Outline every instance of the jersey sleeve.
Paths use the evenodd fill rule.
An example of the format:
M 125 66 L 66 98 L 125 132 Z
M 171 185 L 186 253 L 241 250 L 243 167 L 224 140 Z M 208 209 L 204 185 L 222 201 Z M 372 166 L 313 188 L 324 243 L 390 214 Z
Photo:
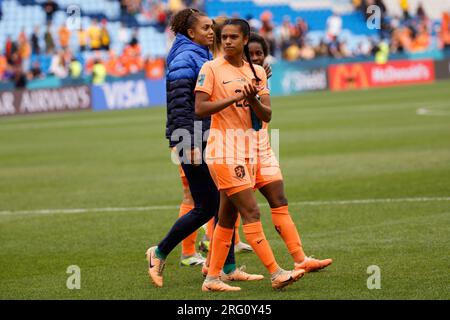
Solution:
M 195 88 L 195 92 L 200 92 L 198 91 L 204 92 L 211 96 L 213 91 L 214 85 L 214 73 L 212 69 L 211 64 L 207 62 L 202 67 L 199 73 L 196 86 Z

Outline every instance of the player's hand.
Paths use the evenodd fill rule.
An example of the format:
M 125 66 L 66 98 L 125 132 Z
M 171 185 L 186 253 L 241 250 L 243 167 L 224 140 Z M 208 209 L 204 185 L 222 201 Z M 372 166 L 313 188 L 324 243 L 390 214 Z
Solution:
M 243 91 L 245 99 L 249 101 L 250 100 L 255 99 L 256 96 L 258 92 L 258 88 L 255 85 L 248 83 L 244 85 L 244 87 Z
M 272 75 L 272 69 L 270 64 L 265 61 L 264 60 L 263 67 L 266 73 L 267 79 L 269 79 Z
M 245 95 L 244 92 L 241 92 L 237 93 L 234 97 L 234 103 L 236 103 L 240 101 L 245 99 Z

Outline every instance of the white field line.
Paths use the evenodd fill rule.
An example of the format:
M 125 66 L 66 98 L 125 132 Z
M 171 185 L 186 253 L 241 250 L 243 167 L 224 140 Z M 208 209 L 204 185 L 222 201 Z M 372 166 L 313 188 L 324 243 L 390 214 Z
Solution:
M 176 210 L 180 207 L 176 205 L 162 205 L 160 206 L 130 207 L 116 207 L 94 208 L 54 209 L 29 210 L 17 211 L 8 210 L 0 211 L 0 216 L 35 215 L 69 214 L 95 213 L 116 212 L 150 211 L 163 210 Z M 308 201 L 292 202 L 288 204 L 291 206 L 311 206 L 334 205 L 349 205 L 372 204 L 392 203 L 415 202 L 427 202 L 450 201 L 450 197 L 418 197 L 414 198 L 371 199 L 349 200 L 341 200 L 319 201 Z M 268 203 L 259 203 L 260 206 L 268 206 Z

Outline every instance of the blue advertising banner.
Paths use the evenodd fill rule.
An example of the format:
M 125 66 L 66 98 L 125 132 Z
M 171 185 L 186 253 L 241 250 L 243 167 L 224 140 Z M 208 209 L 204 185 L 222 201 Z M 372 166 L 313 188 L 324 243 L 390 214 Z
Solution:
M 166 101 L 166 89 L 165 80 L 149 80 L 142 78 L 144 79 L 126 79 L 112 82 L 108 82 L 101 85 L 92 85 L 92 105 L 94 111 L 109 110 L 115 110 L 165 105 Z
M 327 67 L 314 67 L 310 66 L 306 67 L 300 62 L 279 62 L 272 65 L 273 74 L 269 82 L 272 97 L 273 96 L 282 96 L 294 94 L 306 91 L 311 91 L 324 90 L 328 88 L 327 71 Z

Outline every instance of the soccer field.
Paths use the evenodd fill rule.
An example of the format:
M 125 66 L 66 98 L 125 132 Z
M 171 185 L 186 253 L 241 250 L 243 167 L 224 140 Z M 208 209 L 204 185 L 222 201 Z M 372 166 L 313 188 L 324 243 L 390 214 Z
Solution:
M 336 261 L 326 269 L 306 276 L 280 293 L 272 290 L 267 272 L 254 254 L 237 254 L 237 262 L 251 272 L 265 274 L 266 280 L 239 284 L 243 291 L 236 293 L 202 293 L 200 267 L 179 267 L 180 246 L 169 256 L 165 272 L 165 287 L 157 290 L 149 282 L 144 254 L 147 248 L 161 240 L 177 217 L 182 193 L 177 168 L 172 164 L 165 136 L 165 108 L 160 108 L 92 113 L 88 112 L 38 115 L 0 119 L 0 299 L 326 299 L 450 299 L 450 81 L 435 84 L 339 93 L 321 92 L 273 99 L 273 120 L 270 127 L 280 129 L 280 160 L 292 216 L 298 226 L 306 253 L 321 258 L 331 257 Z M 269 209 L 258 194 L 266 235 L 281 266 L 290 270 L 293 265 L 287 250 L 272 225 Z M 80 266 L 81 274 L 81 290 L 68 290 L 66 269 L 72 265 Z M 367 268 L 374 265 L 379 267 L 381 288 L 369 290 Z

